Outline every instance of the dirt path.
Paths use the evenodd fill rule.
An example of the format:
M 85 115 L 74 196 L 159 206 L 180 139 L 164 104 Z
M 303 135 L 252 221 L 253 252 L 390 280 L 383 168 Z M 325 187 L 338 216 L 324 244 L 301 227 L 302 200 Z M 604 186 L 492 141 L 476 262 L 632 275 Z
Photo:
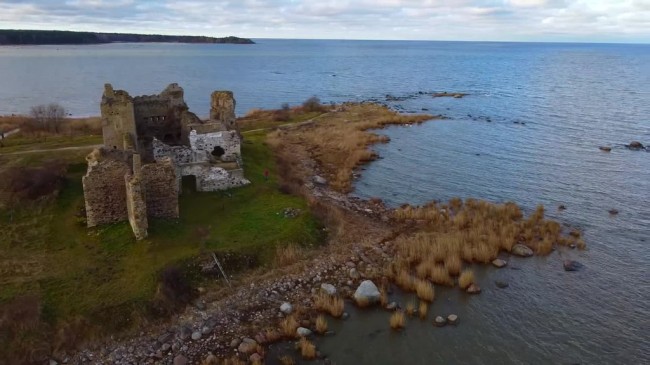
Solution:
M 47 152 L 66 151 L 75 150 L 92 149 L 97 148 L 103 146 L 100 144 L 96 144 L 94 145 L 77 146 L 71 147 L 63 147 L 47 149 L 36 149 L 6 153 L 2 153 L 0 149 L 0 155 L 16 155 L 36 153 Z

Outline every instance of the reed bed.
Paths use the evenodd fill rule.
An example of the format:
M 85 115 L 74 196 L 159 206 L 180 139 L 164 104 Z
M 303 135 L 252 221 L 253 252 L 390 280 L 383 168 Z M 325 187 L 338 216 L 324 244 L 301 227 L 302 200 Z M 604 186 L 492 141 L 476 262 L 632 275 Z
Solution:
M 330 185 L 333 189 L 342 192 L 351 192 L 352 171 L 361 165 L 377 158 L 377 154 L 368 148 L 373 144 L 389 142 L 389 137 L 369 132 L 373 129 L 379 129 L 389 125 L 402 125 L 420 123 L 435 118 L 429 115 L 401 115 L 379 105 L 365 104 L 347 104 L 341 107 L 347 111 L 343 113 L 332 112 L 320 117 L 316 123 L 289 131 L 278 131 L 270 134 L 268 140 L 272 147 L 277 147 L 287 143 L 297 143 L 309 146 L 313 156 L 323 168 Z
M 567 235 L 563 234 L 561 225 L 557 222 L 545 219 L 543 205 L 538 206 L 530 216 L 525 218 L 520 208 L 515 203 L 496 204 L 474 199 L 462 200 L 454 197 L 447 204 L 431 203 L 421 206 L 404 205 L 394 211 L 394 218 L 398 221 L 415 223 L 417 227 L 414 233 L 400 236 L 396 241 L 396 259 L 392 267 L 393 272 L 391 277 L 403 290 L 416 291 L 419 280 L 428 280 L 439 285 L 454 286 L 454 278 L 460 275 L 464 263 L 488 263 L 495 259 L 501 251 L 510 252 L 515 244 L 523 244 L 529 247 L 538 255 L 547 255 L 559 246 L 574 246 L 584 250 L 586 246 L 579 230 L 573 230 Z

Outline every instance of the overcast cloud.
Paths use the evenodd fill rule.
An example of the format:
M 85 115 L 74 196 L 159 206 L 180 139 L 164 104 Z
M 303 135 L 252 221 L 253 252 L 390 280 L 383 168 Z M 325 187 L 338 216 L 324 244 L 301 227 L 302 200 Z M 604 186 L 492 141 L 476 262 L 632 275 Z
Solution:
M 317 1 L 295 0 L 243 0 L 235 1 L 189 0 L 185 1 L 121 0 L 0 0 L 0 28 L 77 30 L 221 36 L 232 35 L 255 38 L 393 39 L 440 40 L 584 41 L 605 42 L 650 42 L 650 0 L 323 0 Z

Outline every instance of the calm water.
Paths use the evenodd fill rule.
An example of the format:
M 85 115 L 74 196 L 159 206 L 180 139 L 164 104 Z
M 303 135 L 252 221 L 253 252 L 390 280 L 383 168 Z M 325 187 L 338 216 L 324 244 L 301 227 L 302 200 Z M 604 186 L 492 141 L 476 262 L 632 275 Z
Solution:
M 650 276 L 647 269 L 650 262 L 650 153 L 626 150 L 623 145 L 635 139 L 650 145 L 650 45 L 618 45 L 419 42 L 314 41 L 261 41 L 254 46 L 204 45 L 123 44 L 70 47 L 0 47 L 0 114 L 27 112 L 32 105 L 57 101 L 76 115 L 97 115 L 103 84 L 109 82 L 134 94 L 154 94 L 173 81 L 185 87 L 187 104 L 200 116 L 208 113 L 210 92 L 215 89 L 234 90 L 240 115 L 253 107 L 277 107 L 285 101 L 295 105 L 313 94 L 328 102 L 374 99 L 384 101 L 387 93 L 404 99 L 388 103 L 397 109 L 447 115 L 449 119 L 412 127 L 394 127 L 381 132 L 391 136 L 391 143 L 376 148 L 383 158 L 368 166 L 357 183 L 355 195 L 382 197 L 392 205 L 450 199 L 455 196 L 519 202 L 527 211 L 542 203 L 552 217 L 584 230 L 588 251 L 561 251 L 544 258 L 512 259 L 508 269 L 477 268 L 483 293 L 475 298 L 440 288 L 429 315 L 456 313 L 462 318 L 459 327 L 436 329 L 427 321 L 411 320 L 401 335 L 388 332 L 388 316 L 384 311 L 354 312 L 346 324 L 331 323 L 340 333 L 318 344 L 337 364 L 458 363 L 497 364 L 638 364 L 650 362 Z M 470 93 L 463 99 L 433 98 L 417 92 L 454 91 Z M 562 270 L 562 258 L 575 258 L 586 266 L 581 272 L 567 273 Z M 495 279 L 509 281 L 508 289 L 496 289 Z M 598 151 L 601 144 L 615 147 L 610 154 Z M 617 208 L 621 214 L 612 218 L 607 210 Z M 561 203 L 569 209 L 559 214 L 555 208 Z

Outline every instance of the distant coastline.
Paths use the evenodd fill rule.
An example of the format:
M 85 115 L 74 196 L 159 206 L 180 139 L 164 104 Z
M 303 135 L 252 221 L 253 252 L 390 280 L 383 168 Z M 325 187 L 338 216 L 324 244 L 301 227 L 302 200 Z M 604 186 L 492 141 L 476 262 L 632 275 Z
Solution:
M 227 44 L 252 44 L 256 43 L 250 39 L 231 36 L 220 38 L 201 36 L 159 35 L 143 34 L 121 33 L 80 32 L 72 31 L 38 30 L 22 30 L 0 29 L 0 45 L 68 45 L 101 44 L 117 42 L 142 43 L 156 42 L 171 43 L 204 43 Z

